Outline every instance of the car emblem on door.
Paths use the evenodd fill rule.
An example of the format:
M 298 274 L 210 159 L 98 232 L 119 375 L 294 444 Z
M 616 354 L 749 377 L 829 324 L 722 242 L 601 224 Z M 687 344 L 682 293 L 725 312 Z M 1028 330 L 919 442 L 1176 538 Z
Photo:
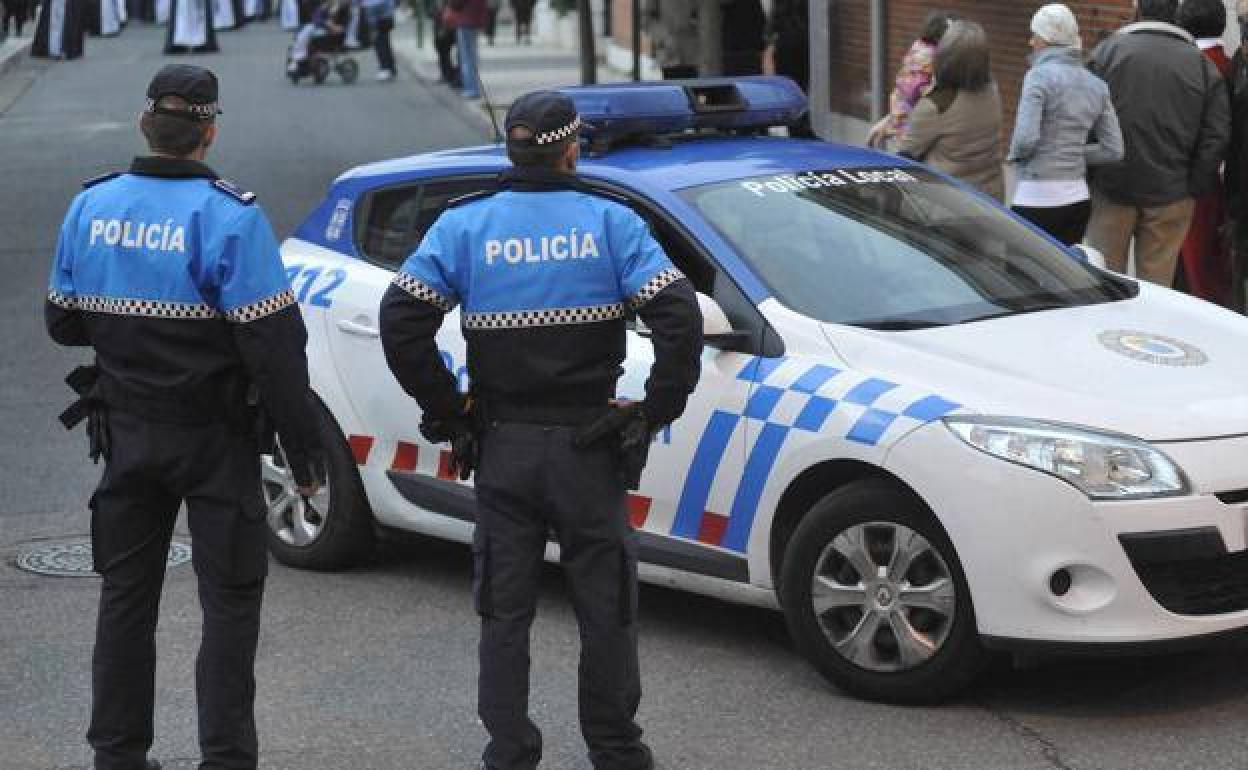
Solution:
M 1179 340 L 1159 334 L 1129 330 L 1109 330 L 1101 333 L 1098 338 L 1103 345 L 1110 350 L 1139 361 L 1168 366 L 1199 366 L 1208 362 L 1208 357 L 1204 352 L 1194 346 Z

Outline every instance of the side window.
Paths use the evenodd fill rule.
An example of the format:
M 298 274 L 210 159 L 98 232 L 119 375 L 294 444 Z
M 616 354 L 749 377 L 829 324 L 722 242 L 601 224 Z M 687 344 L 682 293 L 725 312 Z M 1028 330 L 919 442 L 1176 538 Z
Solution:
M 361 249 L 368 258 L 391 270 L 397 270 L 411 253 L 418 247 L 424 235 L 451 201 L 464 195 L 489 189 L 495 185 L 493 177 L 428 182 L 422 185 L 411 185 L 380 190 L 372 193 L 368 201 L 364 226 L 360 238 Z
M 425 185 L 420 207 L 413 224 L 412 237 L 409 253 L 417 247 L 424 235 L 445 209 L 448 203 L 462 196 L 495 188 L 496 184 L 494 177 L 431 182 Z
M 692 283 L 696 291 L 713 297 L 715 291 L 716 280 L 725 280 L 714 267 L 710 265 L 688 245 L 680 234 L 667 224 L 652 217 L 645 217 L 653 234 L 672 262 Z
M 360 240 L 360 246 L 364 254 L 372 260 L 392 269 L 398 269 L 410 251 L 406 248 L 410 241 L 410 233 L 420 206 L 421 185 L 410 185 L 373 192 L 370 196 L 367 205 L 367 214 Z

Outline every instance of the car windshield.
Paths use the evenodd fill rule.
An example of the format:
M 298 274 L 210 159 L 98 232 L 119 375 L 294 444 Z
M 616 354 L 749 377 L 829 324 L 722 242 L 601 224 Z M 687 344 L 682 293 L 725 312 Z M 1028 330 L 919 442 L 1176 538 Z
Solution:
M 749 178 L 686 189 L 682 194 L 735 248 L 783 304 L 800 313 L 822 321 L 888 330 L 902 330 L 962 323 L 1048 309 L 1105 302 L 1134 296 L 1136 285 L 1083 263 L 997 206 L 925 170 L 912 168 L 819 169 L 801 173 Z

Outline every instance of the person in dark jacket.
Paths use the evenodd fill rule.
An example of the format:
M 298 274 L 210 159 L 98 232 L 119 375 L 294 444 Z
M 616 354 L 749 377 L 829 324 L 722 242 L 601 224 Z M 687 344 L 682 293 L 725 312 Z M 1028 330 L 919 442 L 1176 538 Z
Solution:
M 1133 239 L 1137 277 L 1165 286 L 1172 286 L 1179 252 L 1191 222 L 1195 198 L 1213 189 L 1229 142 L 1230 122 L 1226 85 L 1216 66 L 1202 54 L 1191 35 L 1174 23 L 1179 0 L 1138 0 L 1139 21 L 1122 29 L 1096 47 L 1088 67 L 1108 83 L 1126 146 L 1123 161 L 1099 167 L 1092 172 L 1092 211 L 1086 241 L 1104 255 L 1108 268 L 1125 273 Z
M 535 4 L 535 0 L 511 0 L 511 4 L 515 18 L 515 35 L 517 44 L 532 45 L 532 21 Z
M 155 632 L 167 556 L 178 511 L 185 503 L 203 615 L 203 636 L 195 666 L 199 734 L 203 768 L 257 768 L 254 665 L 267 563 L 267 530 L 254 404 L 259 404 L 276 426 L 286 458 L 285 495 L 317 496 L 324 474 L 305 357 L 306 328 L 286 278 L 275 237 L 254 196 L 222 180 L 202 161 L 216 136 L 217 84 L 214 74 L 200 67 L 169 65 L 152 79 L 140 125 L 152 155 L 136 158 L 128 171 L 92 179 L 71 204 L 60 233 L 45 305 L 46 328 L 55 343 L 93 348 L 96 365 L 76 370 L 69 379 L 82 398 L 60 418 L 68 427 L 87 419 L 92 457 L 105 459 L 104 475 L 90 501 L 93 566 L 102 578 L 92 669 L 92 709 L 88 735 L 96 770 L 133 770 L 160 766 L 145 757 L 152 745 L 156 661 Z
M 58 59 L 75 59 L 81 57 L 84 52 L 85 24 L 86 20 L 86 0 L 43 0 L 30 53 L 32 57 Z
M 1231 278 L 1230 307 L 1242 313 L 1248 310 L 1248 215 L 1245 208 L 1248 204 L 1248 0 L 1237 0 L 1236 9 L 1237 22 L 1240 30 L 1241 44 L 1231 59 L 1227 81 L 1231 99 L 1232 135 L 1225 168 L 1228 207 L 1233 224 L 1233 239 L 1231 259 Z
M 438 63 L 440 76 L 438 82 L 457 88 L 461 87 L 459 71 L 453 56 L 456 43 L 456 30 L 446 23 L 446 0 L 425 0 L 427 13 L 431 20 L 433 41 Z
M 762 56 L 765 46 L 766 18 L 760 0 L 729 0 L 721 4 L 722 11 L 721 28 L 723 75 L 729 76 L 762 74 Z
M 1224 231 L 1227 220 L 1226 193 L 1223 181 L 1220 174 L 1213 182 L 1212 188 L 1196 199 L 1191 225 L 1181 248 L 1175 285 L 1190 294 L 1224 306 L 1230 305 L 1231 275 Z M 1223 47 L 1222 37 L 1226 29 L 1227 15 L 1223 0 L 1185 0 L 1178 13 L 1177 23 L 1195 38 L 1198 46 L 1216 67 L 1224 79 L 1230 74 L 1230 59 Z
M 0 41 L 9 36 L 11 22 L 16 35 L 20 37 L 28 15 L 28 0 L 3 0 L 0 5 L 3 10 L 3 17 L 0 21 Z
M 775 73 L 788 77 L 795 81 L 804 93 L 809 93 L 810 70 L 809 25 L 808 0 L 775 0 L 768 20 L 766 36 Z M 790 136 L 801 138 L 816 138 L 810 124 L 810 117 L 808 112 L 788 129 Z
M 681 416 L 700 374 L 702 320 L 692 284 L 671 262 L 638 213 L 595 193 L 575 177 L 580 120 L 571 99 L 547 90 L 526 95 L 512 105 L 506 119 L 507 152 L 515 167 L 502 176 L 503 192 L 453 205 L 439 217 L 383 296 L 380 314 L 382 344 L 391 372 L 423 410 L 422 434 L 450 444 L 461 479 L 477 467 L 474 593 L 481 626 L 478 714 L 490 735 L 483 762 L 488 770 L 534 770 L 542 758 L 542 735 L 528 714 L 530 628 L 534 619 L 548 534 L 558 542 L 581 635 L 579 710 L 581 726 L 594 770 L 649 770 L 654 764 L 635 719 L 641 696 L 637 640 L 637 541 L 626 511 L 626 489 L 637 486 L 647 449 L 657 431 Z M 643 402 L 624 404 L 614 399 L 626 351 L 626 307 L 650 328 L 654 355 Z M 461 394 L 437 347 L 436 334 L 448 312 L 460 304 L 472 392 Z

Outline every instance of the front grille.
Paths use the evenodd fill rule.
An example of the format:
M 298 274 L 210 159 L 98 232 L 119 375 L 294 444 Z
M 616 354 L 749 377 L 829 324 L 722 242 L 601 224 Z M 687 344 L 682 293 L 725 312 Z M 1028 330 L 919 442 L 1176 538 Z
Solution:
M 1120 540 L 1142 583 L 1157 602 L 1166 609 L 1177 614 L 1201 616 L 1228 613 L 1248 609 L 1248 551 L 1227 554 L 1221 538 L 1212 527 L 1168 533 L 1149 533 L 1145 535 L 1121 535 Z M 1211 535 L 1217 535 L 1216 546 L 1211 540 Z

